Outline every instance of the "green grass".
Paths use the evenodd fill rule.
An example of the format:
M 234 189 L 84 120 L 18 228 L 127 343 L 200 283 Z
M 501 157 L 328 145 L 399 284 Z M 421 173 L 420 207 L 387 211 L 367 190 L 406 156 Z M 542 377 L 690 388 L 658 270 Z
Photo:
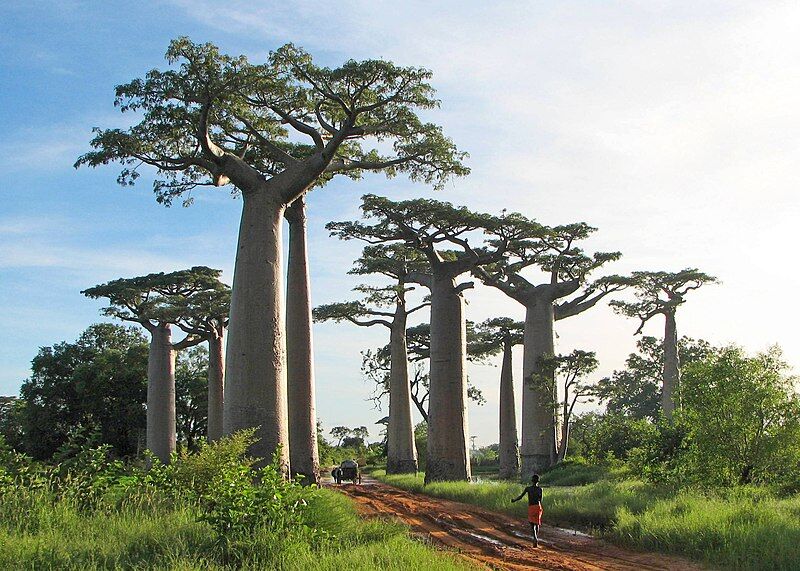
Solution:
M 546 523 L 590 529 L 614 542 L 631 548 L 681 555 L 725 569 L 760 570 L 800 570 L 800 496 L 780 499 L 765 489 L 740 489 L 714 495 L 691 490 L 675 491 L 630 479 L 610 479 L 579 486 L 544 486 L 544 517 Z M 423 486 L 423 475 L 399 476 L 376 472 L 375 477 L 398 487 L 510 514 L 522 519 L 526 517 L 526 506 L 521 502 L 512 505 L 509 500 L 519 494 L 523 486 L 509 482 L 441 482 Z M 581 466 L 574 475 L 567 470 L 551 479 L 543 477 L 543 482 L 588 478 L 588 472 Z
M 151 510 L 130 509 L 108 514 L 82 514 L 63 501 L 51 506 L 29 497 L 27 514 L 19 511 L 20 505 L 0 507 L 0 569 L 54 569 L 77 570 L 110 569 L 270 569 L 290 571 L 355 569 L 425 569 L 464 570 L 473 568 L 461 558 L 435 550 L 410 538 L 404 525 L 384 521 L 363 521 L 357 514 L 350 500 L 334 492 L 321 490 L 312 497 L 306 517 L 306 524 L 325 531 L 328 537 L 311 542 L 257 533 L 235 547 L 227 562 L 220 552 L 211 529 L 207 524 L 198 522 L 194 508 L 182 507 Z

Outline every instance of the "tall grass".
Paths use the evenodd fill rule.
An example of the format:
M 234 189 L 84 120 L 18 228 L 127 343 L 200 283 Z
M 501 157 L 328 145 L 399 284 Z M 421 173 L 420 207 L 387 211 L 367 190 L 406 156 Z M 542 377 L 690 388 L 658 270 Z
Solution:
M 28 505 L 36 509 L 35 525 L 26 525 L 24 516 L 4 506 L 0 518 L 0 569 L 54 569 L 75 570 L 124 569 L 224 569 L 229 567 L 288 571 L 358 569 L 441 569 L 449 571 L 464 571 L 475 568 L 453 555 L 442 553 L 409 538 L 406 527 L 396 523 L 383 521 L 362 521 L 347 498 L 326 489 L 314 493 L 304 516 L 306 523 L 324 532 L 323 538 L 314 542 L 303 541 L 302 536 L 277 538 L 269 533 L 257 533 L 236 547 L 241 559 L 226 566 L 211 528 L 198 520 L 196 509 L 191 507 L 166 508 L 153 511 L 133 509 L 114 512 L 85 514 L 64 502 L 51 504 L 43 497 L 31 498 Z
M 587 528 L 614 542 L 631 548 L 677 554 L 726 569 L 755 570 L 800 570 L 800 496 L 780 499 L 764 488 L 745 488 L 715 495 L 691 490 L 677 491 L 634 480 L 605 480 L 577 487 L 544 487 L 544 515 L 546 523 Z M 375 477 L 400 488 L 475 505 L 524 519 L 527 507 L 521 503 L 509 503 L 522 489 L 522 485 L 505 482 L 485 482 L 474 484 L 463 482 L 438 482 L 423 486 L 423 475 L 387 475 L 377 471 Z

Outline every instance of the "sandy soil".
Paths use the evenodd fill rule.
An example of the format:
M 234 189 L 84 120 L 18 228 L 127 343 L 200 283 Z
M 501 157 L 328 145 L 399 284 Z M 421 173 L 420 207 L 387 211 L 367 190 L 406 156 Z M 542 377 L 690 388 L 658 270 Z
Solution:
M 368 516 L 394 516 L 409 525 L 414 533 L 439 547 L 452 550 L 488 569 L 507 570 L 602 570 L 625 571 L 633 570 L 694 571 L 705 568 L 678 558 L 657 554 L 628 551 L 582 533 L 542 525 L 539 547 L 533 548 L 530 528 L 526 521 L 473 506 L 405 491 L 370 479 L 365 479 L 363 485 L 350 485 L 332 486 L 356 501 L 362 513 Z

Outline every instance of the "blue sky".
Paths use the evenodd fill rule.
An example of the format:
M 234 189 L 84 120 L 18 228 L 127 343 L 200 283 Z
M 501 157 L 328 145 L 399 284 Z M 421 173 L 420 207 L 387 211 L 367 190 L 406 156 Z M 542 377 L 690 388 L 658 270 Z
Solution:
M 791 364 L 800 365 L 799 308 L 786 300 L 800 285 L 794 252 L 800 207 L 796 188 L 800 149 L 799 5 L 791 2 L 438 2 L 434 8 L 423 2 L 250 2 L 172 1 L 154 2 L 4 1 L 0 9 L 0 163 L 4 176 L 0 203 L 0 393 L 15 394 L 39 346 L 72 339 L 98 318 L 100 303 L 82 298 L 80 289 L 113 278 L 200 264 L 221 268 L 230 280 L 240 204 L 224 190 L 198 192 L 193 207 L 165 209 L 155 203 L 146 176 L 133 189 L 116 186 L 116 167 L 74 170 L 71 163 L 87 148 L 93 126 L 124 126 L 126 118 L 113 109 L 113 87 L 164 64 L 163 54 L 170 39 L 183 34 L 256 59 L 289 40 L 305 47 L 322 63 L 334 65 L 348 58 L 382 57 L 432 69 L 443 108 L 430 114 L 471 157 L 472 175 L 437 194 L 424 186 L 372 176 L 358 183 L 341 179 L 310 197 L 310 250 L 315 304 L 345 299 L 356 282 L 344 273 L 359 247 L 326 237 L 325 222 L 356 217 L 359 196 L 368 192 L 396 197 L 432 196 L 491 212 L 506 207 L 552 224 L 584 220 L 600 228 L 589 248 L 623 251 L 624 257 L 609 272 L 696 266 L 721 278 L 723 284 L 697 292 L 678 315 L 679 332 L 721 343 L 736 342 L 754 351 L 780 342 Z M 315 329 L 319 413 L 325 424 L 372 425 L 381 415 L 364 402 L 370 391 L 359 374 L 360 350 L 381 344 L 383 332 L 326 324 Z M 636 324 L 603 307 L 559 324 L 558 350 L 596 349 L 605 374 L 619 366 L 633 347 Z M 484 407 L 471 407 L 470 431 L 483 444 L 496 441 L 497 367 L 471 366 L 470 377 L 490 399 Z M 468 317 L 477 321 L 495 315 L 522 316 L 522 309 L 492 290 L 477 288 L 469 293 Z M 654 322 L 646 331 L 657 335 L 662 324 Z

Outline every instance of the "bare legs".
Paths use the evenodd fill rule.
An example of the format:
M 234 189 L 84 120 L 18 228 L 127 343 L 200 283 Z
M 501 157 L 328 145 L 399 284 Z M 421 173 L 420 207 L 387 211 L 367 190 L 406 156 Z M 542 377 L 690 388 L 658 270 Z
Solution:
M 539 525 L 531 522 L 531 527 L 533 535 L 533 537 L 534 547 L 538 547 L 538 539 Z

